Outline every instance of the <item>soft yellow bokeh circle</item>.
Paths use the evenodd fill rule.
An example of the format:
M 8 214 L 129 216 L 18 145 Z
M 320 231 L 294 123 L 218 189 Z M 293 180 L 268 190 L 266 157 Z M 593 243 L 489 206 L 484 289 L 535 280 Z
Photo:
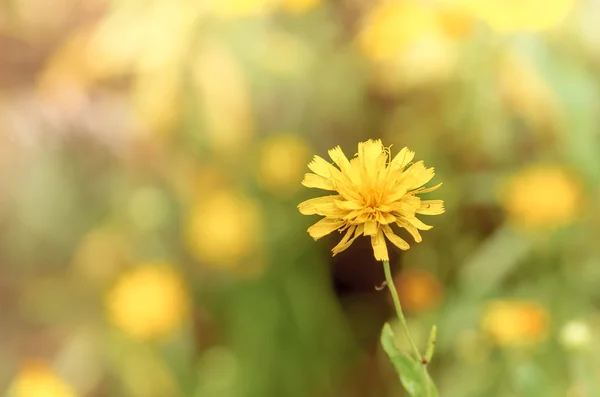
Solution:
M 163 336 L 179 328 L 185 319 L 190 305 L 184 282 L 180 274 L 167 264 L 151 262 L 138 265 L 122 275 L 117 281 L 106 297 L 106 304 L 107 314 L 111 322 L 123 331 L 135 337 L 142 339 L 149 339 Z
M 13 380 L 9 389 L 8 397 L 75 397 L 77 395 L 73 387 L 66 382 L 45 363 L 36 361 L 27 363 L 22 367 Z
M 530 229 L 552 229 L 568 224 L 576 219 L 582 208 L 583 195 L 582 188 L 577 179 L 570 172 L 558 165 L 536 165 L 524 169 L 510 177 L 501 190 L 501 202 L 511 222 L 520 227 Z

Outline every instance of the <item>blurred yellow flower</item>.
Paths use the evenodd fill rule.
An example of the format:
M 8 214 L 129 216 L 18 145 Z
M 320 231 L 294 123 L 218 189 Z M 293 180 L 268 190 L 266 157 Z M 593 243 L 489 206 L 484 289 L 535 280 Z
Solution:
M 261 185 L 270 192 L 275 195 L 284 196 L 288 195 L 296 191 L 302 179 L 304 169 L 304 165 L 309 157 L 309 150 L 305 142 L 298 135 L 288 134 L 278 134 L 269 137 L 262 143 L 259 154 L 258 180 Z
M 506 183 L 501 193 L 502 204 L 511 221 L 518 226 L 525 228 L 554 228 L 562 226 L 574 221 L 582 207 L 582 189 L 576 178 L 560 166 L 540 165 L 524 169 L 511 177 Z
M 300 13 L 308 11 L 316 6 L 322 2 L 322 0 L 277 0 L 283 10 L 292 13 Z
M 395 282 L 400 300 L 404 309 L 409 312 L 420 312 L 431 308 L 440 302 L 443 296 L 443 289 L 439 280 L 431 273 L 420 270 L 412 270 L 401 273 L 396 277 Z
M 416 214 L 431 215 L 443 214 L 444 209 L 442 200 L 423 200 L 416 195 L 435 191 L 441 184 L 428 188 L 422 187 L 434 177 L 434 169 L 425 167 L 422 160 L 411 164 L 415 153 L 404 147 L 392 160 L 390 149 L 383 146 L 381 140 L 370 140 L 358 144 L 358 155 L 349 161 L 339 146 L 328 151 L 329 155 L 339 169 L 317 155 L 308 166 L 313 173 L 307 173 L 302 183 L 304 186 L 337 192 L 339 194 L 310 199 L 297 206 L 303 215 L 319 214 L 325 217 L 309 228 L 308 233 L 316 240 L 337 230 L 346 232 L 341 241 L 332 251 L 334 256 L 347 249 L 355 239 L 362 235 L 369 236 L 376 260 L 389 261 L 386 237 L 397 247 L 404 250 L 409 249 L 409 244 L 392 230 L 391 223 L 404 228 L 412 235 L 416 242 L 422 241 L 419 231 L 433 228 L 416 218 Z
M 36 361 L 25 364 L 20 370 L 13 381 L 8 392 L 8 397 L 74 397 L 77 395 L 72 387 L 63 380 L 45 363 Z
M 130 270 L 121 276 L 106 297 L 106 307 L 108 316 L 112 323 L 125 332 L 137 338 L 144 339 L 151 339 L 165 335 L 177 329 L 182 323 L 189 310 L 189 299 L 181 276 L 173 269 L 162 263 L 144 263 Z
M 546 337 L 548 330 L 548 313 L 544 308 L 533 302 L 501 300 L 491 303 L 486 308 L 481 321 L 481 327 L 487 334 L 493 338 L 496 343 L 503 346 L 516 346 L 529 344 L 541 341 Z
M 438 82 L 449 76 L 456 64 L 456 44 L 459 39 L 470 33 L 473 19 L 461 9 L 448 5 L 431 4 L 410 0 L 378 2 L 367 16 L 364 25 L 357 38 L 358 43 L 365 56 L 371 61 L 370 65 L 373 69 L 371 73 L 376 89 L 387 95 L 413 88 L 429 82 Z
M 368 58 L 377 61 L 392 57 L 403 51 L 417 39 L 429 36 L 437 36 L 442 34 L 438 18 L 433 8 L 413 1 L 406 0 L 404 1 L 388 1 L 377 4 L 367 17 L 363 28 L 358 37 L 358 42 L 362 50 Z
M 231 192 L 221 191 L 201 200 L 193 207 L 189 216 L 187 225 L 186 238 L 191 254 L 204 265 L 224 269 L 231 269 L 239 266 L 241 261 L 255 253 L 259 246 L 261 231 L 261 219 L 256 205 L 248 199 Z
M 382 94 L 391 95 L 407 91 L 412 89 L 442 82 L 450 76 L 456 64 L 457 53 L 453 42 L 442 36 L 431 37 L 405 49 L 404 52 L 393 58 L 371 65 L 371 75 L 373 87 Z
M 568 15 L 576 3 L 576 0 L 554 0 L 550 1 L 538 0 L 526 0 L 509 2 L 501 0 L 489 0 L 485 1 L 477 0 L 451 0 L 463 6 L 475 16 L 481 19 L 490 25 L 494 29 L 501 32 L 513 32 L 521 30 L 525 30 L 540 31 L 552 28 L 560 24 Z

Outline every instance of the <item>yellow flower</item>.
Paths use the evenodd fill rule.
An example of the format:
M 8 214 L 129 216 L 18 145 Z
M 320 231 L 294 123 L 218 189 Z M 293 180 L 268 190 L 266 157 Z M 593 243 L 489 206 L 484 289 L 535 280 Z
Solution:
M 358 144 L 358 155 L 349 161 L 339 146 L 328 151 L 329 155 L 339 169 L 317 155 L 308 166 L 313 173 L 307 173 L 302 183 L 304 186 L 337 192 L 339 194 L 310 199 L 297 206 L 303 215 L 319 214 L 325 217 L 309 228 L 308 233 L 316 240 L 334 231 L 346 232 L 341 241 L 332 251 L 334 256 L 347 249 L 355 239 L 362 235 L 370 237 L 376 260 L 383 261 L 389 260 L 385 236 L 397 247 L 404 250 L 408 249 L 410 244 L 395 234 L 391 227 L 392 223 L 407 230 L 418 243 L 422 240 L 419 230 L 428 230 L 433 228 L 416 218 L 416 214 L 437 215 L 444 212 L 443 200 L 423 200 L 416 195 L 436 190 L 441 184 L 428 188 L 422 187 L 434 177 L 434 169 L 425 167 L 422 161 L 411 163 L 415 153 L 404 147 L 392 160 L 390 149 L 383 146 L 381 140 L 370 140 Z
M 392 95 L 430 83 L 439 83 L 450 76 L 457 63 L 457 41 L 471 32 L 472 17 L 461 8 L 445 5 L 432 4 L 408 0 L 403 1 L 390 1 L 377 3 L 367 16 L 364 24 L 358 36 L 357 41 L 371 68 L 370 74 L 376 90 L 386 95 Z
M 296 191 L 298 184 L 302 179 L 304 165 L 309 156 L 309 150 L 304 142 L 299 136 L 290 134 L 279 134 L 268 138 L 263 142 L 259 156 L 259 160 L 258 179 L 262 186 L 275 195 L 284 196 L 288 195 Z
M 417 39 L 429 36 L 438 36 L 441 32 L 438 18 L 433 8 L 408 1 L 388 1 L 378 5 L 367 15 L 366 24 L 357 37 L 362 50 L 368 58 L 377 61 L 392 57 L 403 51 Z
M 548 330 L 548 316 L 546 310 L 537 304 L 532 302 L 520 301 L 497 301 L 490 304 L 486 309 L 482 318 L 481 324 L 482 329 L 492 337 L 496 343 L 505 346 L 516 346 L 534 343 L 544 339 Z
M 538 31 L 550 29 L 560 24 L 567 16 L 575 4 L 577 0 L 554 0 L 550 1 L 540 0 L 522 0 L 518 1 L 494 0 L 480 1 L 482 0 L 457 0 L 461 4 L 475 16 L 478 17 L 490 25 L 494 29 L 501 32 L 512 32 L 522 30 L 527 30 Z
M 46 364 L 42 362 L 30 362 L 23 366 L 12 383 L 8 395 L 10 397 L 75 397 L 76 394 L 72 387 L 66 383 Z
M 186 232 L 187 241 L 191 254 L 204 265 L 224 269 L 237 268 L 242 260 L 246 260 L 256 252 L 260 239 L 261 220 L 256 205 L 247 199 L 231 192 L 223 191 L 211 195 L 195 204 L 190 214 Z
M 572 222 L 577 216 L 582 206 L 582 194 L 581 187 L 575 178 L 564 169 L 558 166 L 533 166 L 518 173 L 508 180 L 502 193 L 502 203 L 511 221 L 518 226 L 525 228 L 556 228 Z
M 163 264 L 148 263 L 135 268 L 126 273 L 120 278 L 107 296 L 106 303 L 109 318 L 119 328 L 133 336 L 142 339 L 150 339 L 170 333 L 181 325 L 188 311 L 189 303 L 183 280 L 178 273 Z

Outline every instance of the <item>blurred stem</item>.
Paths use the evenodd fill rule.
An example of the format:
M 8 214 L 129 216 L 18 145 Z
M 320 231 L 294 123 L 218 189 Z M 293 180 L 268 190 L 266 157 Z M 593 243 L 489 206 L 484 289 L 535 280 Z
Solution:
M 397 316 L 400 321 L 406 336 L 410 344 L 415 356 L 415 359 L 419 362 L 421 361 L 422 357 L 410 333 L 406 319 L 404 315 L 403 311 L 398 295 L 397 291 L 394 284 L 391 272 L 389 261 L 383 261 L 385 276 L 387 285 L 390 291 L 394 304 Z
M 392 276 L 389 261 L 383 261 L 383 264 L 386 282 L 391 294 L 395 307 L 396 313 L 415 356 L 416 362 L 421 363 L 423 358 L 419 350 L 410 333 L 408 326 L 399 298 Z M 425 364 L 422 365 L 423 375 L 423 379 L 427 397 L 431 395 L 431 381 Z

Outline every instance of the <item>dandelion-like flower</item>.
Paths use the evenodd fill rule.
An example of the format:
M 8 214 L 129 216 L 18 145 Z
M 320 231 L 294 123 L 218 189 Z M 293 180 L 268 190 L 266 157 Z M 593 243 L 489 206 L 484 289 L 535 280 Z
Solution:
M 304 186 L 337 192 L 337 194 L 310 199 L 297 206 L 303 215 L 319 214 L 325 217 L 307 229 L 308 233 L 316 240 L 337 230 L 346 233 L 332 251 L 334 256 L 348 248 L 352 242 L 362 235 L 370 237 L 376 261 L 389 261 L 388 251 L 385 238 L 402 250 L 409 249 L 409 244 L 392 230 L 393 224 L 405 229 L 410 233 L 416 242 L 423 241 L 419 231 L 433 228 L 418 219 L 416 215 L 436 215 L 444 213 L 443 200 L 423 200 L 416 195 L 435 191 L 441 184 L 428 188 L 423 187 L 434 177 L 434 169 L 425 167 L 422 161 L 412 163 L 415 153 L 404 147 L 393 159 L 390 149 L 383 146 L 381 140 L 370 140 L 358 144 L 358 153 L 349 161 L 339 146 L 328 151 L 329 155 L 337 167 L 331 164 L 321 157 L 315 156 L 308 166 L 313 173 L 307 173 L 302 183 Z

